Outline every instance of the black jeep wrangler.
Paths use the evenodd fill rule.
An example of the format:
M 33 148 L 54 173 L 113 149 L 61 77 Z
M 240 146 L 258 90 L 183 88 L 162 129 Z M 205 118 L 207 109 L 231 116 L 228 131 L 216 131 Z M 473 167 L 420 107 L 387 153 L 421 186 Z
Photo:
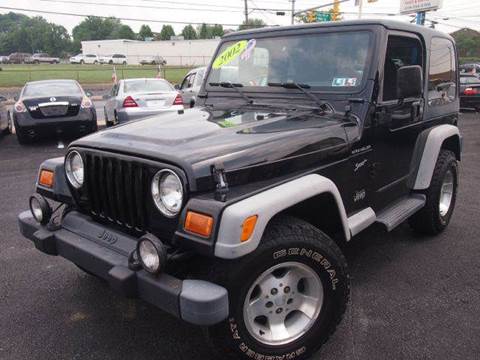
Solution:
M 40 168 L 35 194 L 30 198 L 30 210 L 19 214 L 20 231 L 43 253 L 62 256 L 90 273 L 106 280 L 110 286 L 128 297 L 138 297 L 190 323 L 207 326 L 210 339 L 216 347 L 246 359 L 302 359 L 314 354 L 332 333 L 344 314 L 349 299 L 349 272 L 341 248 L 357 234 L 375 223 L 390 231 L 407 219 L 415 231 L 433 236 L 448 227 L 455 205 L 462 140 L 457 127 L 459 105 L 456 49 L 452 37 L 431 29 L 399 22 L 370 20 L 260 29 L 234 33 L 224 37 L 208 70 L 196 108 L 134 122 L 85 137 L 71 144 L 65 157 L 45 161 Z

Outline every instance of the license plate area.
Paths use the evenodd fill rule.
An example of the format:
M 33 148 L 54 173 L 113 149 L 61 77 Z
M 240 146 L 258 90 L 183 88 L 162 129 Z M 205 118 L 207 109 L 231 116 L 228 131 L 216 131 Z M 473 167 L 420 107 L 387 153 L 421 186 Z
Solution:
M 68 110 L 68 105 L 47 105 L 49 106 L 44 106 L 40 107 L 40 110 L 43 116 L 48 117 L 55 117 L 64 116 L 67 114 Z

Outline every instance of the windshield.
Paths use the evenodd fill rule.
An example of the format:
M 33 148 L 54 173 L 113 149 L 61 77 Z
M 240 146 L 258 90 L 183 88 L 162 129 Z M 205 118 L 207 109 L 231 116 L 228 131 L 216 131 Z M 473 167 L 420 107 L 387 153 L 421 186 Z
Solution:
M 33 83 L 31 83 L 26 85 L 23 93 L 23 97 L 40 97 L 63 96 L 84 96 L 79 86 L 76 82 L 68 81 L 69 82 L 64 81 L 62 82 Z
M 124 87 L 124 92 L 128 93 L 143 92 L 163 92 L 172 91 L 175 89 L 167 82 L 162 80 L 148 79 L 142 80 L 134 80 L 126 81 Z
M 258 39 L 250 38 L 244 40 L 226 42 L 222 44 L 213 63 L 207 83 L 230 82 L 252 87 L 267 87 L 269 83 L 280 83 L 295 82 L 327 90 L 350 91 L 360 86 L 365 79 L 371 44 L 371 34 L 367 31 L 354 32 L 322 33 Z

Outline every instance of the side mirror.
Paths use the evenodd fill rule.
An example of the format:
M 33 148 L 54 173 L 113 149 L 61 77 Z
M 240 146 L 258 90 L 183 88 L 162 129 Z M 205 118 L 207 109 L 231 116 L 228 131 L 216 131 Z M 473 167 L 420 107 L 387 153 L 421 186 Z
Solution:
M 179 84 L 175 84 L 174 87 L 176 90 L 181 90 L 180 85 Z
M 418 98 L 422 96 L 423 92 L 423 77 L 422 70 L 421 66 L 417 65 L 413 65 L 411 66 L 406 66 L 400 67 L 397 71 L 397 95 L 398 99 L 402 100 L 408 98 Z

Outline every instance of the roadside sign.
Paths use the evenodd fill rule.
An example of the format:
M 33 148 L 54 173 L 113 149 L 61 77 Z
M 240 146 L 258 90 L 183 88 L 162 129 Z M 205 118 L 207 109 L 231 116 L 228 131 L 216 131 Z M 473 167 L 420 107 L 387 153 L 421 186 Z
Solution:
M 316 21 L 319 22 L 326 22 L 331 21 L 331 13 L 322 11 L 317 11 L 316 14 Z
M 400 14 L 407 14 L 426 11 L 437 10 L 443 6 L 443 0 L 400 0 Z

